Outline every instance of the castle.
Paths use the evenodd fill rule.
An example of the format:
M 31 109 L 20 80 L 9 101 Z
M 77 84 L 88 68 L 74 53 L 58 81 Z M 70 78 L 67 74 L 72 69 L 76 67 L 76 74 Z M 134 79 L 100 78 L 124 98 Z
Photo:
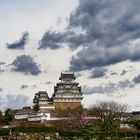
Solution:
M 51 116 L 51 110 L 64 110 L 75 109 L 81 107 L 83 107 L 82 106 L 81 102 L 83 98 L 83 94 L 79 85 L 79 83 L 75 82 L 76 77 L 75 77 L 74 73 L 66 72 L 65 73 L 61 73 L 61 75 L 59 79 L 60 81 L 54 87 L 54 93 L 53 93 L 51 98 L 49 98 L 48 93 L 45 91 L 39 91 L 39 92 L 35 94 L 33 101 L 34 104 L 33 109 L 30 110 L 24 109 L 24 111 L 19 111 L 15 114 L 15 118 L 16 120 L 20 120 L 24 119 L 28 121 L 35 121 L 54 120 L 60 120 L 64 118 L 55 118 Z
M 54 85 L 54 92 L 51 98 L 48 97 L 48 93 L 44 91 L 40 91 L 37 93 L 35 95 L 33 100 L 34 106 L 38 106 L 40 111 L 43 112 L 50 110 L 56 110 L 73 109 L 78 107 L 82 107 L 81 102 L 83 98 L 83 94 L 79 85 L 79 83 L 75 82 L 76 77 L 75 77 L 74 73 L 66 72 L 65 73 L 61 73 L 60 79 L 59 77 L 60 82 L 57 83 L 55 87 Z
M 75 109 L 77 112 L 76 108 L 82 107 L 82 106 L 81 102 L 83 98 L 83 94 L 80 85 L 79 87 L 79 83 L 75 82 L 76 77 L 75 77 L 74 73 L 70 73 L 64 72 L 66 73 L 61 73 L 61 75 L 59 79 L 60 80 L 54 87 L 54 91 L 51 98 L 49 97 L 47 92 L 45 91 L 39 91 L 39 92 L 35 94 L 33 101 L 34 105 L 34 107 L 38 107 L 38 110 L 35 111 L 34 109 L 28 108 L 27 107 L 19 110 L 20 111 L 16 112 L 15 117 L 16 120 L 26 120 L 30 122 L 40 121 L 42 122 L 49 121 L 53 121 L 69 119 L 69 118 L 57 116 L 54 115 L 54 112 L 60 112 L 57 110 L 66 110 Z M 135 119 L 139 120 L 140 116 L 140 112 L 128 113 L 130 112 L 122 114 L 125 116 L 122 116 L 124 120 L 129 119 Z M 86 117 L 86 119 L 96 119 L 94 116 L 92 117 Z

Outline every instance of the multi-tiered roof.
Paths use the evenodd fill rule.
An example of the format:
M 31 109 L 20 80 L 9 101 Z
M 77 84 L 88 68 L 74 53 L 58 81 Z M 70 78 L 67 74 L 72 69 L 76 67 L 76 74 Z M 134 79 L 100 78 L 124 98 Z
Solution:
M 49 109 L 53 109 L 54 108 L 53 105 L 53 100 L 52 99 L 48 97 L 48 93 L 45 91 L 39 91 L 39 92 L 35 94 L 35 96 L 33 100 L 34 105 L 38 105 L 40 110 L 43 111 L 45 111 Z
M 48 93 L 45 91 L 39 91 L 39 92 L 35 94 L 33 101 L 34 104 L 36 104 L 44 102 L 47 102 L 51 99 L 48 97 Z
M 78 87 L 79 83 L 75 82 L 76 77 L 75 77 L 74 73 L 61 73 L 61 75 L 59 79 L 60 80 L 62 81 L 58 82 L 54 88 L 54 93 L 52 98 L 53 98 L 54 103 L 57 102 L 80 102 L 80 104 L 82 99 L 83 99 L 82 95 L 81 88 L 79 85 Z

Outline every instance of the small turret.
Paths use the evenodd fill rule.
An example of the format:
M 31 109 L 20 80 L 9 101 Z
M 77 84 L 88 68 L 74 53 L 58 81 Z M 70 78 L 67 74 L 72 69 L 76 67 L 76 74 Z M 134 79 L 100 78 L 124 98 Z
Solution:
M 33 100 L 34 106 L 39 106 L 39 111 L 44 112 L 45 112 L 51 109 L 54 109 L 53 102 L 53 100 L 52 99 L 48 97 L 48 93 L 45 91 L 39 91 L 39 92 L 35 94 L 35 96 Z

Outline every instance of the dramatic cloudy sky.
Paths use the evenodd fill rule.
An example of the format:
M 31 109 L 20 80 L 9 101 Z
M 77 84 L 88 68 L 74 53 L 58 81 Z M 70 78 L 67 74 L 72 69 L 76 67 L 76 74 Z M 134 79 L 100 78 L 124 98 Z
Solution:
M 122 103 L 126 103 L 130 105 L 132 110 L 140 110 L 140 27 L 140 0 L 60 0 L 62 1 L 54 0 L 19 0 L 0 0 L 0 64 L 0 109 L 3 110 L 8 107 L 17 108 L 32 105 L 32 101 L 34 94 L 40 90 L 47 91 L 50 97 L 52 96 L 54 86 L 58 81 L 61 72 L 66 71 L 76 72 L 77 80 L 82 87 L 84 94 L 83 105 L 87 107 L 93 104 L 98 100 L 113 100 Z

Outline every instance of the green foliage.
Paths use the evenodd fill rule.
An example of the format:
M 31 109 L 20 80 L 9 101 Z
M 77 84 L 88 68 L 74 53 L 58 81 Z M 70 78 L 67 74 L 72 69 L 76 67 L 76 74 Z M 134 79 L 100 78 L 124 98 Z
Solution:
M 120 120 L 113 115 L 111 114 L 105 116 L 103 121 L 101 122 L 101 126 L 100 130 L 106 133 L 113 133 L 119 130 L 120 126 Z
M 137 130 L 140 130 L 140 120 L 134 120 L 127 123 L 134 125 L 133 126 L 137 128 Z
M 8 109 L 5 111 L 4 122 L 7 124 L 12 121 L 14 117 L 11 109 Z
M 5 125 L 10 124 L 8 123 L 12 121 L 14 117 L 13 113 L 11 109 L 8 109 L 5 111 L 5 115 L 3 117 L 1 110 L 0 113 L 0 123 L 1 125 Z
M 5 124 L 4 121 L 4 115 L 3 117 L 1 110 L 0 113 L 0 125 Z
M 138 133 L 140 132 L 137 131 L 119 131 L 117 136 L 120 137 L 133 137 Z
M 2 112 L 0 110 L 0 121 L 3 117 Z
M 77 131 L 59 131 L 60 136 L 67 137 L 72 137 L 77 136 L 78 137 L 82 136 L 82 133 Z
M 120 123 L 121 123 L 119 119 L 118 118 L 117 119 L 115 115 L 111 114 L 107 115 L 105 115 L 103 119 L 103 121 L 102 119 L 99 125 L 99 131 L 101 132 L 99 137 L 101 138 L 99 139 L 103 139 L 107 137 L 113 138 L 112 137 L 116 136 L 120 129 Z
M 38 105 L 34 105 L 33 108 L 34 111 L 37 112 L 39 111 L 39 105 L 37 104 Z
M 94 105 L 92 106 L 90 110 L 91 110 L 91 115 L 95 116 L 97 118 L 96 121 L 98 137 L 99 140 L 110 139 L 114 139 L 112 138 L 117 137 L 117 134 L 120 130 L 121 118 L 121 114 L 126 111 L 127 111 L 128 107 L 128 105 L 124 104 L 119 104 L 113 101 L 108 101 L 110 102 L 104 101 L 100 101 L 98 102 Z
M 10 130 L 8 129 L 1 129 L 0 132 L 0 136 L 7 136 L 8 135 Z
M 106 140 L 110 137 L 106 136 L 105 135 L 104 137 L 103 132 L 97 132 L 96 130 L 96 126 L 94 125 L 89 125 L 91 126 L 87 126 L 87 127 L 80 131 L 68 131 L 58 130 L 53 128 L 42 126 L 26 126 L 11 128 L 12 133 L 16 133 L 17 134 L 22 132 L 23 133 L 51 133 L 49 132 L 54 133 L 59 132 L 60 136 L 68 138 L 76 137 L 83 138 L 85 140 L 90 140 L 94 138 L 98 139 L 99 140 Z M 140 134 L 140 132 L 138 131 L 119 131 L 116 138 L 115 133 L 111 138 L 111 140 L 125 140 L 125 137 L 130 138 L 128 139 L 133 138 L 133 139 L 139 136 Z M 7 136 L 9 133 L 10 129 L 8 128 L 6 129 L 1 129 L 0 132 L 0 136 Z
M 88 140 L 92 138 L 96 135 L 97 131 L 96 132 L 97 128 L 95 125 L 87 125 L 86 127 L 81 130 L 82 136 L 84 139 L 84 140 Z
M 37 126 L 39 127 L 29 126 L 22 126 L 18 127 L 12 128 L 12 132 L 21 133 L 19 132 L 28 133 L 34 133 L 47 132 L 54 132 L 57 131 L 53 128 L 46 127 L 44 126 L 39 126 L 41 127 Z

